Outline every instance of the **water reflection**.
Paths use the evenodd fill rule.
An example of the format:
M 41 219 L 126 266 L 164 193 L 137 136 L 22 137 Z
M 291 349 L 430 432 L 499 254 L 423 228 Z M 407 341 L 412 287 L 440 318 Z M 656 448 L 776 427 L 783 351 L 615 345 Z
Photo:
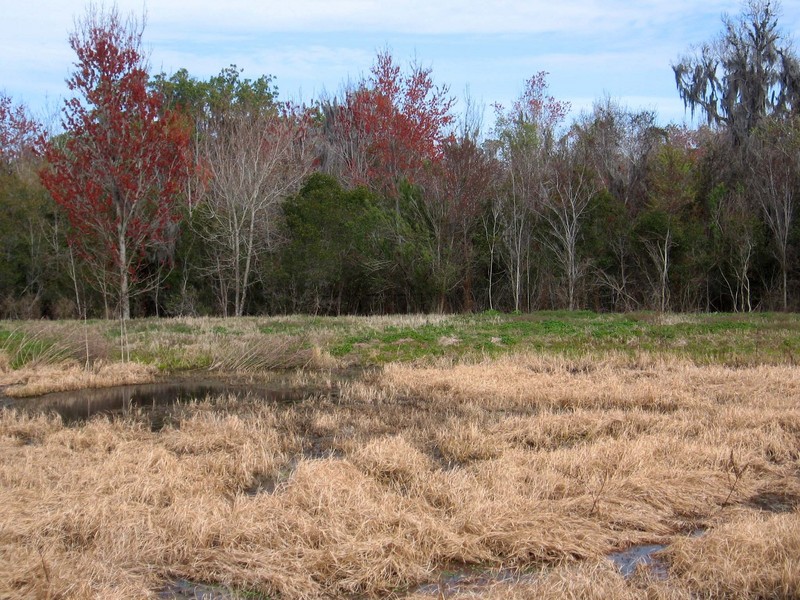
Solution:
M 137 412 L 148 411 L 154 415 L 181 404 L 222 396 L 276 402 L 293 402 L 304 398 L 302 390 L 249 385 L 240 385 L 221 382 L 207 381 L 197 382 L 183 381 L 178 382 L 143 384 L 53 393 L 34 398 L 10 400 L 5 403 L 6 407 L 22 410 L 30 414 L 55 413 L 61 416 L 65 424 L 83 421 L 95 415 L 128 415 Z
M 440 573 L 438 582 L 419 586 L 414 590 L 414 594 L 427 595 L 435 595 L 442 597 L 459 594 L 480 596 L 484 592 L 499 584 L 519 585 L 533 582 L 542 575 L 540 570 L 525 570 L 510 568 L 483 569 L 479 566 L 464 566 L 455 566 Z
M 608 557 L 617 567 L 623 576 L 627 579 L 633 576 L 637 568 L 641 565 L 649 569 L 651 573 L 655 578 L 664 580 L 668 578 L 668 566 L 664 561 L 658 558 L 655 554 L 666 549 L 665 545 L 653 544 L 655 545 L 642 545 L 631 547 L 626 550 L 609 554 Z

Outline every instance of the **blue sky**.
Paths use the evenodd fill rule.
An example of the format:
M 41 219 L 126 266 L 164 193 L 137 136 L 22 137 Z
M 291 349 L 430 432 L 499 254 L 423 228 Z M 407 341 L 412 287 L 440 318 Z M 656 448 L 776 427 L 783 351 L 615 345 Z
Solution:
M 462 99 L 466 89 L 478 103 L 510 103 L 522 90 L 524 81 L 538 71 L 549 71 L 550 92 L 559 99 L 572 102 L 574 116 L 606 95 L 633 109 L 654 109 L 662 123 L 688 118 L 677 94 L 670 65 L 693 45 L 710 40 L 722 30 L 721 14 L 739 14 L 740 0 L 503 0 L 498 2 L 463 0 L 416 0 L 381 2 L 374 0 L 148 0 L 118 0 L 117 5 L 123 13 L 148 14 L 144 42 L 149 51 L 152 71 L 171 73 L 182 67 L 203 80 L 235 62 L 249 78 L 273 74 L 282 99 L 313 100 L 324 92 L 335 94 L 348 79 L 355 80 L 368 71 L 378 50 L 388 47 L 401 64 L 414 59 L 432 68 L 435 82 L 449 85 L 451 94 Z M 6 0 L 0 25 L 0 89 L 40 115 L 57 111 L 68 92 L 65 83 L 75 59 L 66 41 L 76 19 L 85 14 L 86 2 L 76 0 Z M 781 24 L 784 33 L 800 31 L 800 0 L 783 0 Z

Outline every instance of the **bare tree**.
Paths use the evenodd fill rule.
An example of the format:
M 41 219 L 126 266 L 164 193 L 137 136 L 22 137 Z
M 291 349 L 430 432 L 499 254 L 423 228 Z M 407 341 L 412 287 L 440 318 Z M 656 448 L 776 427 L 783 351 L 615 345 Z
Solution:
M 671 250 L 676 244 L 671 229 L 668 228 L 661 236 L 643 240 L 647 255 L 656 271 L 656 277 L 650 277 L 648 269 L 645 272 L 658 307 L 661 312 L 669 311 L 670 303 L 669 272 L 671 267 Z
M 202 233 L 212 257 L 210 268 L 217 280 L 224 315 L 228 317 L 228 304 L 232 301 L 235 316 L 241 316 L 245 310 L 248 290 L 252 285 L 255 266 L 263 253 L 275 246 L 276 220 L 282 200 L 297 189 L 311 168 L 313 152 L 308 138 L 310 131 L 306 118 L 297 110 L 288 107 L 281 111 L 257 112 L 234 110 L 221 116 L 214 125 L 214 130 L 203 138 L 203 154 L 210 181 L 205 207 L 208 213 L 206 227 Z
M 609 249 L 619 267 L 618 272 L 614 272 L 595 266 L 594 271 L 598 284 L 611 292 L 615 310 L 631 311 L 639 305 L 629 285 L 631 279 L 630 270 L 627 265 L 629 258 L 632 253 L 628 237 L 620 233 L 615 233 L 609 241 Z
M 526 86 L 522 94 L 509 110 L 500 105 L 495 105 L 496 115 L 497 154 L 506 171 L 505 191 L 495 196 L 499 205 L 497 213 L 501 226 L 501 252 L 510 280 L 515 310 L 521 310 L 523 286 L 530 293 L 530 285 L 522 285 L 529 283 L 532 231 L 540 212 L 538 208 L 546 191 L 543 184 L 548 166 L 548 158 L 553 149 L 558 128 L 565 118 L 570 105 L 547 95 L 546 72 L 540 72 L 526 82 Z
M 487 285 L 488 305 L 490 310 L 494 310 L 494 268 L 496 257 L 499 252 L 500 237 L 501 233 L 500 216 L 500 203 L 491 200 L 488 209 L 482 214 L 481 221 L 485 238 L 489 252 L 487 272 Z
M 351 85 L 341 93 L 343 100 L 335 97 L 323 97 L 320 101 L 322 128 L 320 140 L 320 170 L 335 177 L 350 187 L 364 184 L 369 178 L 369 148 L 372 141 L 371 133 L 365 128 L 358 126 L 357 117 L 347 100 L 356 94 L 357 88 Z
M 796 120 L 772 120 L 762 123 L 757 133 L 750 141 L 749 150 L 751 173 L 750 184 L 760 206 L 766 224 L 773 238 L 773 251 L 781 269 L 782 293 L 782 308 L 788 310 L 788 277 L 790 258 L 790 241 L 796 208 L 795 195 L 800 174 L 800 121 Z
M 432 274 L 438 297 L 438 310 L 442 313 L 446 308 L 446 294 L 459 286 L 463 286 L 463 311 L 472 311 L 473 232 L 478 226 L 481 210 L 491 196 L 497 173 L 496 161 L 485 153 L 477 144 L 474 136 L 462 132 L 458 137 L 454 136 L 444 141 L 442 152 L 442 161 L 430 169 L 419 209 L 432 235 L 429 253 L 431 260 Z
M 553 253 L 561 267 L 567 282 L 567 302 L 569 310 L 576 309 L 576 287 L 585 267 L 578 255 L 578 243 L 585 214 L 595 190 L 592 176 L 583 157 L 578 156 L 579 149 L 574 133 L 562 137 L 550 160 L 547 179 L 544 183 L 545 188 L 539 208 L 541 216 L 549 226 L 544 238 L 545 243 Z
M 513 164 L 508 173 L 508 187 L 505 192 L 501 191 L 495 197 L 497 208 L 498 221 L 501 226 L 500 238 L 501 244 L 501 255 L 510 280 L 514 309 L 518 311 L 522 306 L 523 285 L 526 277 L 526 265 L 531 243 L 531 235 L 535 214 L 531 211 L 532 196 L 525 192 L 525 178 L 520 176 Z
M 742 189 L 737 188 L 718 200 L 711 215 L 713 224 L 722 238 L 722 259 L 717 265 L 722 278 L 731 296 L 734 311 L 751 312 L 753 308 L 750 276 L 757 245 L 756 233 L 758 224 L 757 214 Z
M 656 115 L 651 111 L 631 111 L 610 98 L 595 103 L 591 113 L 581 115 L 574 126 L 585 150 L 585 162 L 594 169 L 600 186 L 632 211 L 637 210 L 646 197 L 647 163 L 663 137 L 663 131 L 656 124 Z
M 634 291 L 628 287 L 632 281 L 630 263 L 635 253 L 629 225 L 645 207 L 649 198 L 648 175 L 650 162 L 664 138 L 664 131 L 656 125 L 656 115 L 651 111 L 632 111 L 607 96 L 594 104 L 592 111 L 581 115 L 573 126 L 583 152 L 581 160 L 591 171 L 597 191 L 604 194 L 603 211 L 611 227 L 603 232 L 607 254 L 592 269 L 596 285 L 607 290 L 611 295 L 617 309 L 630 310 L 637 305 Z

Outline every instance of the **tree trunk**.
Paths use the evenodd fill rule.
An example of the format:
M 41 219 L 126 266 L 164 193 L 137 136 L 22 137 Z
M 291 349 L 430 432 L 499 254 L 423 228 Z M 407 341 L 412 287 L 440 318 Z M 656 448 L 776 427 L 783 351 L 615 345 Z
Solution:
M 786 312 L 788 311 L 788 276 L 787 269 L 788 271 L 785 258 L 782 262 L 782 268 L 783 290 L 783 311 Z
M 463 304 L 462 311 L 465 313 L 473 313 L 474 307 L 472 292 L 472 271 L 470 263 L 468 259 L 467 263 L 467 267 L 464 280 L 463 291 Z
M 126 241 L 124 232 L 121 228 L 118 235 L 119 253 L 119 264 L 120 286 L 120 292 L 119 297 L 121 318 L 124 320 L 130 319 L 130 308 L 129 285 L 127 262 L 127 252 Z
M 662 255 L 663 261 L 663 265 L 661 273 L 661 312 L 666 312 L 668 303 L 667 293 L 668 295 L 668 281 L 669 259 L 670 240 L 671 238 L 669 229 L 667 232 L 664 242 L 664 250 Z

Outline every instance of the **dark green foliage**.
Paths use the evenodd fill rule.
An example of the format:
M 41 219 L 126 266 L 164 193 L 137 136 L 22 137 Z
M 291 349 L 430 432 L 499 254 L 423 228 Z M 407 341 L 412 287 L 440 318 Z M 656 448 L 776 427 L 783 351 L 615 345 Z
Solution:
M 181 69 L 169 77 L 164 72 L 154 77 L 150 86 L 164 95 L 166 107 L 179 109 L 193 118 L 198 125 L 205 120 L 220 116 L 233 107 L 249 111 L 273 110 L 277 99 L 278 91 L 271 76 L 264 75 L 254 80 L 240 76 L 244 71 L 235 65 L 231 65 L 207 81 L 201 81 L 191 76 L 186 69 Z
M 288 310 L 312 313 L 331 314 L 351 313 L 369 310 L 370 298 L 380 291 L 379 273 L 382 267 L 383 240 L 380 234 L 385 228 L 387 216 L 378 206 L 371 193 L 364 188 L 344 190 L 334 177 L 317 173 L 309 177 L 299 193 L 285 202 L 283 208 L 288 243 L 283 249 L 279 266 L 282 286 L 287 293 L 283 300 Z
M 22 294 L 28 292 L 36 293 L 37 277 L 34 252 L 34 245 L 39 235 L 39 222 L 44 216 L 36 205 L 41 203 L 41 194 L 26 186 L 20 178 L 12 174 L 4 174 L 0 172 L 0 290 L 10 293 Z
M 58 218 L 55 206 L 31 173 L 0 170 L 0 318 L 37 318 L 44 316 L 60 318 L 77 316 L 73 288 L 66 263 L 68 259 L 65 241 L 66 227 Z

